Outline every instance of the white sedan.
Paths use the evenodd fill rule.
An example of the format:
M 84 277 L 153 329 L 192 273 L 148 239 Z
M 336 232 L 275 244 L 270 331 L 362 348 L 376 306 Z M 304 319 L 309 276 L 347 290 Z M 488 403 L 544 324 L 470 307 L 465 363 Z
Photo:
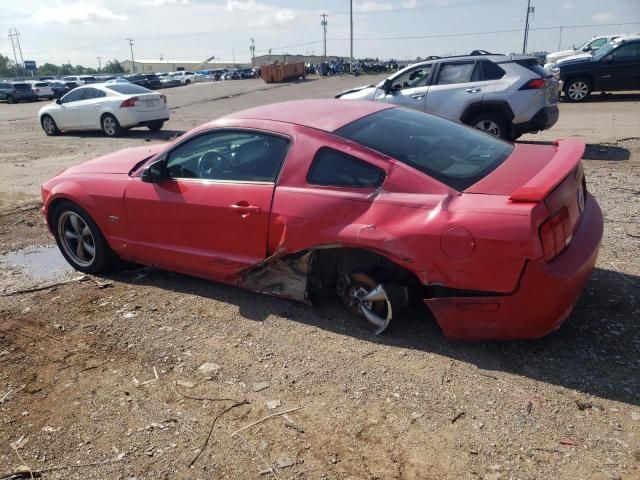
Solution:
M 76 88 L 55 102 L 47 105 L 40 109 L 38 115 L 42 128 L 48 136 L 58 135 L 61 131 L 84 130 L 102 130 L 108 136 L 114 137 L 122 134 L 126 129 L 139 126 L 146 126 L 152 131 L 159 131 L 170 116 L 166 96 L 133 84 L 93 84 Z

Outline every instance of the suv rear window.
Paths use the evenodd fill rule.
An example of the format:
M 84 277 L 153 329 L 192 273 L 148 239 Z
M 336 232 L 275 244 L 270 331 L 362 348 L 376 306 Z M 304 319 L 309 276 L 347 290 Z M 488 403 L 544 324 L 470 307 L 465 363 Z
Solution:
M 39 82 L 34 84 L 35 87 L 47 87 L 50 85 L 47 83 L 43 82 Z
M 390 108 L 357 120 L 338 129 L 334 133 L 342 137 L 352 140 L 402 162 L 457 190 L 462 191 L 484 178 L 506 160 L 513 151 L 514 146 L 476 130 L 438 117 L 403 108 Z
M 13 87 L 17 90 L 29 90 L 32 88 L 30 84 L 24 83 L 13 83 Z
M 151 91 L 143 87 L 133 84 L 109 84 L 104 86 L 107 88 L 118 93 L 127 95 L 132 94 L 139 94 L 152 93 Z
M 516 60 L 515 63 L 539 75 L 543 78 L 549 77 L 550 73 L 545 70 L 538 62 L 536 59 L 527 59 L 523 60 Z

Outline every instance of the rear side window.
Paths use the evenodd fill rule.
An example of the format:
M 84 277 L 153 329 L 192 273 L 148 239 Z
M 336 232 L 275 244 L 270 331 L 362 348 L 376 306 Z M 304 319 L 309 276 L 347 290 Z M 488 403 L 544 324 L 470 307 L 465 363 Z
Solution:
M 100 90 L 93 88 L 87 88 L 89 89 L 85 89 L 85 94 L 83 99 L 86 100 L 105 97 L 106 93 Z
M 438 76 L 437 85 L 444 85 L 473 82 L 480 80 L 480 74 L 479 70 L 476 66 L 475 62 L 471 62 L 469 63 L 446 63 L 441 65 Z
M 133 94 L 139 94 L 152 93 L 151 91 L 143 87 L 133 84 L 109 84 L 104 87 L 107 88 L 118 93 L 126 95 Z
M 489 61 L 481 61 L 482 77 L 483 80 L 496 80 L 502 78 L 506 72 L 500 67 L 494 63 Z
M 514 147 L 510 144 L 473 129 L 442 118 L 403 108 L 391 108 L 367 116 L 348 124 L 333 133 L 366 146 L 395 159 L 457 190 L 462 191 L 479 181 L 493 171 L 509 157 Z
M 366 188 L 367 187 L 378 187 L 384 182 L 385 176 L 385 172 L 377 167 L 342 152 L 326 147 L 320 149 L 316 155 L 309 170 L 307 178 L 308 183 L 316 185 L 344 187 Z

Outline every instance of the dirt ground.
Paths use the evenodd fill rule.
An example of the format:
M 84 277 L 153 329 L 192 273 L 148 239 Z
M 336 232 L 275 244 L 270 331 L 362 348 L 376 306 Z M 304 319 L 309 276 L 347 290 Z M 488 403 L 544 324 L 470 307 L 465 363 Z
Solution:
M 574 312 L 559 331 L 537 341 L 464 344 L 446 341 L 425 309 L 412 310 L 381 336 L 373 337 L 368 326 L 352 318 L 337 302 L 329 301 L 315 308 L 167 272 L 135 267 L 105 278 L 83 277 L 66 269 L 38 213 L 38 185 L 66 166 L 114 150 L 168 139 L 207 120 L 251 106 L 296 98 L 327 97 L 350 87 L 376 81 L 376 77 L 316 79 L 294 84 L 266 85 L 258 80 L 196 85 L 167 91 L 173 115 L 163 132 L 153 134 L 142 128 L 121 139 L 108 139 L 97 133 L 45 137 L 35 118 L 41 104 L 0 105 L 0 378 L 0 480 L 22 465 L 47 479 L 570 479 L 640 479 L 640 152 L 640 94 L 606 95 L 583 105 L 560 104 L 560 121 L 551 131 L 523 137 L 521 141 L 546 142 L 562 136 L 583 136 L 589 144 L 584 160 L 588 186 L 602 207 L 607 224 L 596 270 Z

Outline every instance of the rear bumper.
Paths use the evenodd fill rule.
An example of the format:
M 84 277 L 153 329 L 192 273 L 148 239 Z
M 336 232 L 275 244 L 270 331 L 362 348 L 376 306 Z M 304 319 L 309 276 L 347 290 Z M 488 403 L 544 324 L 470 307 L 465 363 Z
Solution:
M 428 299 L 423 300 L 431 310 L 444 334 L 448 339 L 471 341 L 540 338 L 557 329 L 568 316 L 583 290 L 595 265 L 603 230 L 603 218 L 600 208 L 592 196 L 588 195 L 583 216 L 569 247 L 551 262 L 538 259 L 527 263 L 515 293 L 503 296 L 481 297 L 452 297 Z
M 160 109 L 146 112 L 137 112 L 133 110 L 123 108 L 118 111 L 117 116 L 118 120 L 123 127 L 127 128 L 142 125 L 147 125 L 152 122 L 161 121 L 168 121 L 170 117 L 170 112 L 167 106 L 167 108 Z
M 545 130 L 550 128 L 558 121 L 559 115 L 559 110 L 556 104 L 552 106 L 548 106 L 541 109 L 537 112 L 531 120 L 518 124 L 514 124 L 514 129 L 517 136 L 525 133 L 537 132 L 541 130 Z

